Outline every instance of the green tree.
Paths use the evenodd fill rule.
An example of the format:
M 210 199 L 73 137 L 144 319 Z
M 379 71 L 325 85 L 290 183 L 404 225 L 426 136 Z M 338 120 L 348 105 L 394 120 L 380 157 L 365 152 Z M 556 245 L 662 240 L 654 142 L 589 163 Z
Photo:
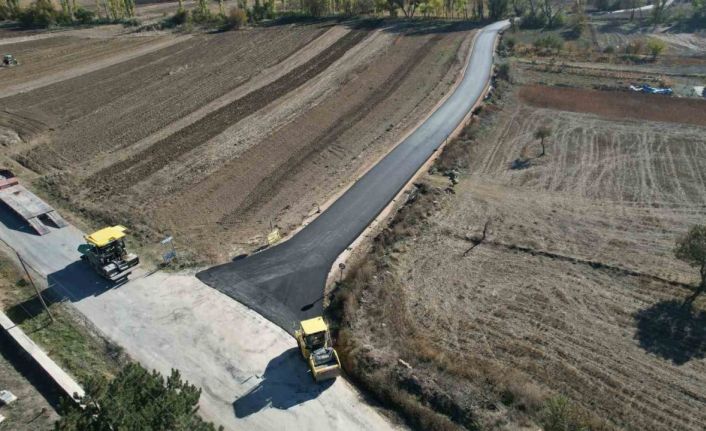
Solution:
M 150 372 L 137 363 L 130 363 L 110 382 L 100 375 L 85 383 L 86 395 L 80 399 L 80 404 L 84 405 L 83 410 L 74 403 L 65 405 L 63 415 L 55 424 L 55 430 L 62 431 L 149 430 L 156 431 L 213 431 L 217 428 L 211 423 L 204 422 L 197 414 L 198 402 L 201 391 L 187 382 L 183 382 L 178 370 L 172 370 L 171 374 L 166 380 L 156 371 Z
M 659 39 L 654 38 L 650 38 L 647 43 L 647 48 L 649 52 L 652 56 L 653 60 L 656 60 L 657 56 L 661 54 L 666 48 L 665 42 Z
M 692 0 L 692 4 L 693 14 L 694 18 L 699 19 L 706 19 L 706 0 Z M 703 21 L 701 21 L 702 23 L 703 25 Z
M 534 138 L 540 140 L 541 152 L 539 157 L 545 156 L 545 139 L 551 136 L 551 129 L 546 126 L 541 126 L 536 130 L 534 134 Z
M 689 231 L 684 235 L 678 238 L 674 251 L 676 258 L 685 262 L 692 266 L 699 268 L 699 272 L 701 280 L 692 297 L 687 300 L 687 302 L 693 302 L 697 296 L 706 291 L 706 225 L 696 225 L 691 227 Z
M 488 10 L 489 16 L 491 20 L 498 20 L 503 18 L 507 14 L 509 7 L 509 0 L 488 0 Z

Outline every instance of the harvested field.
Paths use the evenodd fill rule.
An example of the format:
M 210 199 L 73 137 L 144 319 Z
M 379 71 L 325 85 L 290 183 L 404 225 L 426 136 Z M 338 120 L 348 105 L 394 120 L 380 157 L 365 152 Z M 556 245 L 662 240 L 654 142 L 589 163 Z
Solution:
M 480 132 L 473 132 L 450 146 L 457 158 L 441 157 L 444 164 L 454 163 L 466 172 L 452 194 L 441 192 L 449 184 L 444 178 L 429 176 L 426 192 L 402 210 L 350 284 L 352 291 L 344 301 L 347 329 L 340 334 L 350 366 L 381 381 L 394 381 L 401 393 L 412 395 L 461 426 L 500 429 L 528 428 L 541 419 L 543 401 L 557 394 L 566 395 L 594 429 L 661 430 L 702 430 L 706 419 L 706 300 L 703 296 L 690 307 L 682 306 L 698 280 L 696 271 L 673 257 L 674 240 L 690 226 L 706 220 L 706 145 L 703 138 L 706 126 L 647 121 L 655 113 L 636 108 L 629 119 L 606 119 L 600 100 L 618 100 L 623 94 L 580 99 L 583 90 L 554 99 L 553 94 L 567 89 L 526 87 L 511 90 L 484 113 Z M 523 102 L 528 89 L 562 107 L 561 100 L 587 100 L 589 114 L 533 107 Z M 543 157 L 532 133 L 543 123 L 553 129 Z M 667 112 L 677 100 L 664 98 Z M 692 114 L 682 107 L 685 118 Z
M 397 142 L 399 136 L 423 118 L 454 83 L 471 40 L 472 31 L 457 24 L 421 24 L 374 28 L 325 23 L 274 26 L 210 35 L 194 35 L 173 45 L 76 77 L 2 99 L 4 110 L 0 117 L 7 154 L 40 177 L 46 192 L 63 201 L 62 207 L 82 212 L 100 223 L 120 221 L 134 228 L 142 240 L 167 231 L 187 240 L 201 259 L 220 261 L 262 245 L 272 222 L 285 233 L 297 228 L 303 220 Z M 78 49 L 72 38 L 54 37 L 51 43 Z M 131 39 L 135 36 L 119 35 L 104 40 Z M 30 47 L 41 42 L 26 41 Z
M 535 85 L 523 87 L 520 91 L 520 96 L 523 101 L 535 107 L 596 114 L 609 118 L 624 118 L 641 119 L 649 121 L 669 122 L 706 126 L 706 100 L 672 98 L 659 95 L 652 95 L 637 93 L 603 91 L 573 88 L 563 88 Z

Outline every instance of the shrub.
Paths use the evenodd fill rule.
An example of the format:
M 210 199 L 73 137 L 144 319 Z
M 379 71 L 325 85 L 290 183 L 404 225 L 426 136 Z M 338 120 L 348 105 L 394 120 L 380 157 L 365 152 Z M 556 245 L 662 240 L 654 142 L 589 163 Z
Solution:
M 230 10 L 225 23 L 226 28 L 231 29 L 238 29 L 244 26 L 247 22 L 247 16 L 246 12 L 242 9 L 237 7 L 230 8 Z
M 302 0 L 302 4 L 304 12 L 309 15 L 316 17 L 322 16 L 328 9 L 328 4 L 329 4 L 328 0 Z
M 543 427 L 545 431 L 588 431 L 587 422 L 578 409 L 575 408 L 566 397 L 559 395 L 549 399 L 544 403 L 544 408 L 540 414 L 540 423 Z
M 544 15 L 540 13 L 534 15 L 530 14 L 523 16 L 520 23 L 520 27 L 526 29 L 534 29 L 543 28 L 546 24 L 546 19 Z
M 625 53 L 627 54 L 638 55 L 642 53 L 644 49 L 644 41 L 641 39 L 635 39 L 626 45 L 625 49 Z
M 166 21 L 171 26 L 176 26 L 184 24 L 189 20 L 189 12 L 184 9 L 180 9 Z
M 7 20 L 11 19 L 13 16 L 9 7 L 9 6 L 4 3 L 0 3 L 0 21 Z
M 656 59 L 658 55 L 660 55 L 666 48 L 665 42 L 659 39 L 654 38 L 650 38 L 647 43 L 647 48 L 648 52 L 652 55 L 653 59 Z
M 29 27 L 47 27 L 56 24 L 59 13 L 53 6 L 50 0 L 36 0 L 32 5 L 19 13 L 18 18 L 22 26 Z
M 614 54 L 616 51 L 615 47 L 613 45 L 609 45 L 602 51 L 606 54 Z
M 359 15 L 370 14 L 374 13 L 376 8 L 374 0 L 359 0 L 355 2 L 354 13 Z
M 564 42 L 562 38 L 555 34 L 548 34 L 538 38 L 534 42 L 534 46 L 537 48 L 551 49 L 559 51 L 563 48 Z
M 510 67 L 509 63 L 502 63 L 498 65 L 497 70 L 497 74 L 498 78 L 509 82 L 510 80 Z
M 262 4 L 260 0 L 255 0 L 255 3 L 252 8 L 248 10 L 249 19 L 253 22 L 258 22 L 264 19 L 272 19 L 274 16 L 274 0 L 266 0 Z
M 95 16 L 94 12 L 81 7 L 78 7 L 74 14 L 77 21 L 83 24 L 89 24 L 94 20 Z

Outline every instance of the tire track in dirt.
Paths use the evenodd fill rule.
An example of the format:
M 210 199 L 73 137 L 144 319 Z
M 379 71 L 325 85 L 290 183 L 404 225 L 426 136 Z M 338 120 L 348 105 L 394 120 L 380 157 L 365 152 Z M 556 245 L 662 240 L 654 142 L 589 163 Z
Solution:
M 302 162 L 317 153 L 332 146 L 340 135 L 360 121 L 397 90 L 412 72 L 419 59 L 424 58 L 442 38 L 438 34 L 428 41 L 412 56 L 403 63 L 390 75 L 391 79 L 385 82 L 385 86 L 374 93 L 372 97 L 351 106 L 334 125 L 324 130 L 304 148 L 294 154 L 275 169 L 249 193 L 238 210 L 229 213 L 223 216 L 219 222 L 226 225 L 234 223 L 240 218 L 241 214 L 246 213 L 261 204 L 270 200 L 275 193 L 278 186 L 285 177 L 295 175 L 301 170 Z
M 309 62 L 294 69 L 267 86 L 260 88 L 233 102 L 215 111 L 155 144 L 143 151 L 102 170 L 87 179 L 86 184 L 93 192 L 111 194 L 118 190 L 125 189 L 148 177 L 171 161 L 201 145 L 220 133 L 230 125 L 235 123 L 303 84 L 324 70 L 369 34 L 365 31 L 355 30 L 344 36 Z

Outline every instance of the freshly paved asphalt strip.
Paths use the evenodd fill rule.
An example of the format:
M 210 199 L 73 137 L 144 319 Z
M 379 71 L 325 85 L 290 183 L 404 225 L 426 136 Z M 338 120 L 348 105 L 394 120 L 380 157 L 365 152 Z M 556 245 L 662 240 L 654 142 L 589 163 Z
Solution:
M 462 81 L 451 96 L 417 129 L 359 180 L 322 214 L 288 241 L 243 259 L 211 268 L 196 274 L 201 281 L 235 299 L 261 314 L 292 334 L 300 320 L 322 314 L 323 290 L 327 276 L 335 260 L 366 228 L 460 124 L 482 94 L 490 77 L 492 67 L 495 41 L 498 33 L 509 25 L 508 20 L 485 26 L 477 37 L 468 59 L 469 63 Z

